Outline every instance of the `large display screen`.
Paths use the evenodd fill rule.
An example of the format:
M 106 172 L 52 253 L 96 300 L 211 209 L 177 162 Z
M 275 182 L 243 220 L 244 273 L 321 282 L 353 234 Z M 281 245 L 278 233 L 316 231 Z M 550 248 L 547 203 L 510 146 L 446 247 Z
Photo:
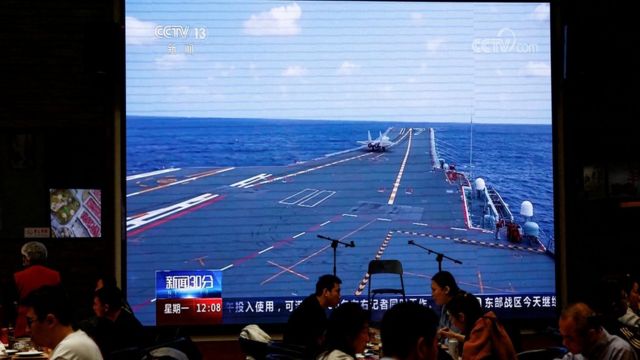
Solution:
M 342 282 L 343 300 L 367 304 L 368 262 L 375 259 L 396 259 L 402 261 L 407 299 L 430 304 L 430 280 L 440 267 L 453 273 L 462 289 L 478 294 L 484 307 L 502 316 L 539 317 L 556 313 L 555 274 L 550 3 L 523 3 L 355 1 L 162 1 L 126 0 L 126 207 L 127 295 L 136 314 L 145 325 L 284 323 L 292 309 L 314 290 L 318 276 L 336 271 Z M 379 297 L 372 304 L 379 313 L 400 300 L 396 297 Z M 398 280 L 387 277 L 374 283 L 377 288 Z M 332 239 L 355 247 L 339 245 L 334 251 Z

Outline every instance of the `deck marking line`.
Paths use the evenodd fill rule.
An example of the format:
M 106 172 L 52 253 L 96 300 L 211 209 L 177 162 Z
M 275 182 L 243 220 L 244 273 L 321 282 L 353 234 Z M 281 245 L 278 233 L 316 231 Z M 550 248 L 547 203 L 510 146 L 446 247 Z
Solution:
M 361 155 L 360 155 L 321 165 L 311 168 L 303 170 L 290 174 L 273 178 L 256 183 L 247 186 L 247 189 L 251 187 L 270 183 L 284 179 L 286 179 L 314 171 L 318 170 L 352 160 L 360 158 L 366 156 L 371 156 L 372 153 L 366 153 Z
M 233 264 L 230 264 L 226 266 L 225 267 L 220 269 L 220 271 L 224 271 L 234 266 Z
M 182 170 L 179 168 L 167 168 L 169 169 L 164 169 L 150 172 L 128 176 L 126 177 L 126 181 L 129 181 L 153 176 L 167 173 Z
M 542 249 L 538 249 L 529 247 L 525 247 L 508 244 L 506 245 L 499 243 L 484 241 L 470 240 L 462 238 L 422 233 L 418 233 L 413 231 L 397 230 L 393 230 L 393 232 L 402 234 L 440 239 L 452 240 L 456 242 L 468 244 L 472 244 L 480 246 L 497 247 L 507 249 L 517 250 L 539 254 L 544 254 L 546 250 Z
M 286 271 L 302 278 L 306 280 L 308 280 L 310 279 L 306 276 L 294 271 L 290 269 L 288 269 L 283 266 L 276 263 L 272 261 L 266 261 L 270 264 Z
M 375 260 L 379 260 L 382 256 L 390 241 L 393 235 L 393 230 L 388 232 L 378 250 L 375 256 Z M 361 295 L 369 280 L 370 275 L 367 271 L 363 278 L 360 282 L 354 294 L 357 296 Z
M 292 237 L 294 239 L 295 239 L 305 234 L 307 232 L 302 232 Z
M 326 245 L 326 246 L 306 257 L 297 262 L 291 266 L 287 268 L 284 268 L 287 270 L 283 270 L 276 274 L 261 282 L 261 285 L 263 285 L 279 276 L 284 273 L 292 269 L 298 265 L 308 260 L 324 251 L 329 248 L 330 248 L 331 245 Z
M 330 221 L 332 220 L 329 220 L 319 225 L 321 226 L 321 227 L 326 225 L 332 222 Z
M 258 254 L 262 254 L 274 248 L 274 246 L 271 246 L 258 252 Z
M 394 205 L 395 199 L 401 180 L 410 152 L 412 143 L 412 133 L 413 133 L 412 129 L 408 129 L 409 138 L 406 153 L 397 176 L 390 196 L 388 201 L 388 205 Z
M 174 208 L 169 213 L 163 213 L 157 217 L 151 219 L 147 218 L 147 214 L 156 215 L 157 210 L 147 213 L 144 217 L 139 217 L 132 221 L 128 221 L 127 225 L 132 222 L 134 223 L 139 222 L 138 224 L 127 229 L 127 235 L 129 238 L 147 230 L 165 223 L 169 221 L 188 214 L 214 203 L 224 199 L 224 196 L 220 196 L 216 194 L 216 195 L 208 198 L 203 201 L 199 201 L 194 204 L 188 204 L 188 206 L 182 206 L 176 212 Z M 168 210 L 168 208 L 158 209 L 161 210 Z M 198 198 L 188 200 L 192 201 Z M 189 201 L 180 203 L 183 204 Z M 176 204 L 175 206 L 181 204 Z
M 317 193 L 320 190 L 308 188 L 305 188 L 305 189 L 287 197 L 286 198 L 279 201 L 279 203 L 287 205 L 292 205 L 300 202 L 305 200 L 309 197 Z M 310 192 L 309 194 L 305 195 L 294 201 L 287 201 L 306 192 Z
M 153 191 L 172 186 L 199 179 L 205 177 L 218 174 L 235 169 L 234 167 L 228 167 L 230 168 L 219 169 L 203 173 L 199 175 L 171 183 L 161 185 L 136 192 L 126 195 L 127 198 L 133 196 Z
M 347 214 L 342 214 L 342 216 L 348 217 L 352 217 L 357 218 L 358 216 L 359 215 Z
M 299 203 L 298 202 L 298 206 L 307 207 L 315 207 L 326 200 L 327 199 L 332 196 L 336 193 L 335 191 L 323 190 L 319 192 Z M 329 194 L 325 196 L 319 200 L 318 200 L 313 204 L 309 205 L 304 203 L 319 196 L 324 193 L 325 193 Z

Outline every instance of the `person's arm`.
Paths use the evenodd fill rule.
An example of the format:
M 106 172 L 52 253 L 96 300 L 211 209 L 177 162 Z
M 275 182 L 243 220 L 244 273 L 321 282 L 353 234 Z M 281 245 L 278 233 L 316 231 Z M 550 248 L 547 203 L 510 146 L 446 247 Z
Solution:
M 455 332 L 448 328 L 442 328 L 438 331 L 438 335 L 442 337 L 443 336 L 450 339 L 454 339 L 458 340 L 459 343 L 463 343 L 465 340 L 465 336 L 462 334 Z

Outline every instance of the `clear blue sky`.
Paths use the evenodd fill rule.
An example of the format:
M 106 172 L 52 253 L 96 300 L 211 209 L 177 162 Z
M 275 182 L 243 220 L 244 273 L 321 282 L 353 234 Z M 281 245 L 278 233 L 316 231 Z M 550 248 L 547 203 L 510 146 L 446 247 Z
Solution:
M 176 0 L 126 0 L 127 48 L 127 115 L 204 117 L 401 121 L 468 122 L 473 115 L 473 123 L 551 123 L 550 32 L 548 3 L 425 3 L 334 1 L 260 1 L 222 0 L 181 2 Z M 187 38 L 157 36 L 158 30 L 168 26 L 189 27 Z M 192 54 L 186 51 L 187 45 L 192 45 Z M 176 54 L 169 53 L 172 44 Z

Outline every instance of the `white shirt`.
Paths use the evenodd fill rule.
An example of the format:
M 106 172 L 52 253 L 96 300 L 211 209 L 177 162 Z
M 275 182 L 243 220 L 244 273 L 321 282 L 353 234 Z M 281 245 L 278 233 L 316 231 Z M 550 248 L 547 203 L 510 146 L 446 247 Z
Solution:
M 103 360 L 100 350 L 93 340 L 84 332 L 81 329 L 70 334 L 61 341 L 54 349 L 50 357 L 51 360 Z
M 355 359 L 351 356 L 337 349 L 330 352 L 329 353 L 325 352 L 321 354 L 317 357 L 317 360 L 353 360 Z

